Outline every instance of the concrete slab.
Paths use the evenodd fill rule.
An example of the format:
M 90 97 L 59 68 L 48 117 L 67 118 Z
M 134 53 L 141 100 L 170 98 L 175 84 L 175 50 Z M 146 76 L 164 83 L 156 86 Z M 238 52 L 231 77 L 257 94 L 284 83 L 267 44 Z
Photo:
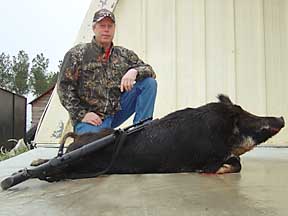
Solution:
M 122 216 L 163 215 L 167 216 L 184 215 L 204 215 L 222 216 L 229 215 L 249 215 L 253 216 L 264 215 L 287 215 L 288 207 L 286 198 L 288 193 L 287 183 L 288 179 L 288 148 L 257 148 L 242 157 L 243 170 L 238 174 L 216 175 L 201 175 L 193 173 L 183 174 L 172 174 L 124 175 L 117 175 L 105 176 L 92 179 L 71 180 L 54 183 L 48 183 L 35 179 L 27 181 L 6 191 L 0 191 L 0 215 L 67 215 L 72 216 L 77 215 L 95 215 L 108 216 L 113 215 Z M 57 149 L 38 149 L 0 163 L 0 179 L 29 164 L 31 160 L 40 157 L 51 157 L 56 155 Z

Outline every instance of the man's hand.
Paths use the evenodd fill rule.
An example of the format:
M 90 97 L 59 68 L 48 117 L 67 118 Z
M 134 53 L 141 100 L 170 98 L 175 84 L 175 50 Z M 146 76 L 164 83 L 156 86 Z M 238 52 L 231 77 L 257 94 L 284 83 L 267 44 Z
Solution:
M 101 120 L 100 116 L 93 112 L 88 112 L 88 114 L 87 112 L 82 120 L 82 122 L 88 123 L 93 125 L 98 126 L 102 124 L 102 120 Z
M 138 73 L 136 69 L 131 69 L 127 71 L 126 74 L 122 77 L 120 89 L 121 92 L 126 91 L 130 91 L 132 89 L 136 79 Z

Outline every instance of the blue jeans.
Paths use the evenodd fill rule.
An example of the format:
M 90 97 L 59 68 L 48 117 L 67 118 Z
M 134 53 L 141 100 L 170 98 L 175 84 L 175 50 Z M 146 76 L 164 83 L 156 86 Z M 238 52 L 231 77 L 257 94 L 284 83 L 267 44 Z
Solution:
M 142 120 L 153 116 L 154 106 L 156 97 L 157 89 L 157 83 L 155 79 L 149 77 L 135 83 L 131 91 L 126 92 L 122 93 L 120 100 L 121 107 L 122 109 L 114 114 L 107 117 L 103 120 L 101 125 L 97 126 L 87 123 L 82 122 L 78 123 L 74 127 L 74 133 L 81 134 L 89 132 L 99 132 L 103 128 L 115 128 L 119 126 L 131 116 L 135 111 L 135 114 L 133 122 L 134 124 Z

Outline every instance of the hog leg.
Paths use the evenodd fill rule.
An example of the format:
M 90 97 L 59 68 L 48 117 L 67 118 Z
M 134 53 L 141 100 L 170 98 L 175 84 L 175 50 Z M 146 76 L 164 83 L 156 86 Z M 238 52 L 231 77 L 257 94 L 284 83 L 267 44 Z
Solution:
M 38 166 L 45 163 L 49 161 L 49 159 L 44 159 L 38 158 L 40 159 L 33 160 L 30 165 L 31 166 Z
M 216 171 L 216 174 L 234 173 L 236 173 L 241 171 L 241 168 L 240 157 L 232 155 L 233 156 L 231 156 L 226 160 L 224 162 L 220 168 Z

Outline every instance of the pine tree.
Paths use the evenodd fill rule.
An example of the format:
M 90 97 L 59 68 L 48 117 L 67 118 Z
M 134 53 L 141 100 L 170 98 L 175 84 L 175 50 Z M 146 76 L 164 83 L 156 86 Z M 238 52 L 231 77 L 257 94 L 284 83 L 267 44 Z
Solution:
M 61 65 L 61 60 L 59 63 L 59 70 L 56 72 L 47 72 L 49 64 L 49 59 L 44 57 L 43 53 L 37 55 L 32 61 L 32 66 L 30 70 L 29 65 L 29 59 L 28 55 L 23 50 L 19 51 L 17 56 L 12 56 L 12 61 L 10 60 L 10 56 L 3 53 L 0 54 L 0 86 L 5 89 L 21 95 L 27 95 L 27 93 L 32 92 L 36 96 L 40 95 L 56 84 Z
M 29 77 L 29 59 L 28 54 L 26 54 L 22 49 L 20 52 L 19 50 L 17 57 L 13 56 L 12 64 L 12 68 L 13 78 L 14 84 L 12 88 L 13 92 L 18 93 L 16 94 L 24 95 L 28 93 L 29 91 L 28 79 Z
M 1 88 L 3 88 L 7 90 L 12 91 L 13 89 L 13 80 L 12 67 L 12 63 L 9 55 L 5 55 L 5 53 L 1 53 L 0 58 L 0 82 Z
M 39 53 L 32 61 L 31 74 L 30 79 L 30 83 L 32 88 L 31 90 L 34 95 L 37 96 L 41 95 L 41 94 L 47 90 L 49 86 L 48 85 L 46 74 L 49 63 L 49 59 L 46 59 L 43 54 L 42 52 L 39 56 Z

